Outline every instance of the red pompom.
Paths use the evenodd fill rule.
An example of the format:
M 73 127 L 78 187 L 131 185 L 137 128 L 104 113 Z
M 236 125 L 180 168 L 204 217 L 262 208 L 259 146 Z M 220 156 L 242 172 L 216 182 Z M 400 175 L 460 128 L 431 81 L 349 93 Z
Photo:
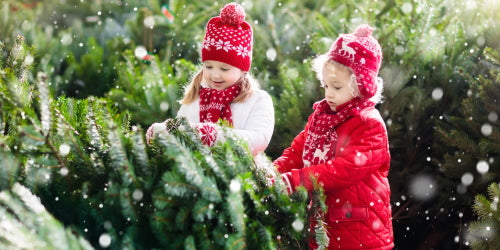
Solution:
M 231 3 L 226 5 L 221 9 L 220 16 L 223 23 L 236 26 L 244 22 L 246 13 L 245 12 L 244 8 L 240 5 L 235 3 Z
M 362 24 L 356 29 L 355 34 L 356 36 L 361 37 L 366 37 L 371 35 L 373 30 L 370 26 L 366 24 Z

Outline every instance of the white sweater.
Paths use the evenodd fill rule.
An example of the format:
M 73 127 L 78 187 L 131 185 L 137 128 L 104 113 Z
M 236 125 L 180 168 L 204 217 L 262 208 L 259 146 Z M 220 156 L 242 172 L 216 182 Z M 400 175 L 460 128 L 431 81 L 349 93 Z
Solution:
M 255 91 L 245 102 L 233 103 L 230 106 L 232 114 L 232 118 L 234 129 L 231 130 L 238 136 L 248 142 L 249 147 L 253 155 L 256 155 L 266 149 L 271 139 L 273 132 L 275 120 L 274 113 L 274 108 L 272 99 L 266 91 L 260 89 Z M 182 104 L 177 114 L 177 117 L 186 117 L 189 122 L 194 123 L 200 123 L 199 112 L 199 98 L 189 104 Z

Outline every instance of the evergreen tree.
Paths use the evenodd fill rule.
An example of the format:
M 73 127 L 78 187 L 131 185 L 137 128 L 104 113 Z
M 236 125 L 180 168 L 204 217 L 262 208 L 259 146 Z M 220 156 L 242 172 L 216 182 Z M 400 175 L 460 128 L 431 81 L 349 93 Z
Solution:
M 469 242 L 472 249 L 496 249 L 500 248 L 500 215 L 498 201 L 499 203 L 500 191 L 499 183 L 491 183 L 488 188 L 488 198 L 482 195 L 476 195 L 473 208 L 475 213 L 479 216 L 479 220 L 471 222 L 468 228 L 468 233 L 466 237 Z
M 85 239 L 80 236 L 76 236 L 70 229 L 66 229 L 62 224 L 47 212 L 37 197 L 30 193 L 28 189 L 17 183 L 9 190 L 0 191 L 0 211 L 2 215 L 0 218 L 0 247 L 3 249 L 94 249 Z M 108 239 L 105 237 L 101 239 L 105 244 Z M 5 159 L 3 154 L 1 162 Z
M 108 99 L 92 97 L 81 100 L 61 97 L 53 99 L 46 82 L 47 76 L 39 71 L 34 84 L 23 77 L 28 70 L 24 65 L 28 49 L 20 37 L 2 67 L 0 98 L 2 105 L 0 116 L 2 132 L 0 136 L 2 158 L 8 167 L 3 168 L 0 186 L 7 192 L 23 185 L 40 198 L 45 209 L 64 225 L 83 237 L 95 247 L 109 247 L 113 249 L 133 248 L 204 249 L 276 249 L 307 249 L 308 238 L 315 237 L 323 248 L 328 243 L 320 217 L 315 216 L 319 210 L 325 211 L 321 189 L 309 194 L 304 188 L 289 196 L 273 167 L 265 161 L 257 165 L 245 143 L 227 131 L 226 141 L 210 148 L 202 144 L 195 132 L 184 119 L 169 122 L 170 135 L 156 138 L 151 146 L 145 146 L 143 129 L 130 124 L 130 114 L 119 113 Z M 32 232 L 48 230 L 39 224 L 26 224 L 27 230 Z M 275 186 L 270 187 L 267 179 L 274 176 L 277 180 Z M 31 211 L 19 210 L 20 216 L 33 216 Z M 315 222 L 317 230 L 309 231 L 311 221 Z M 6 242 L 8 247 L 20 242 Z
M 451 124 L 446 127 L 453 127 L 448 131 L 442 128 L 438 130 L 441 136 L 446 143 L 453 145 L 456 149 L 455 154 L 445 155 L 442 167 L 444 172 L 452 182 L 457 183 L 455 192 L 459 194 L 471 193 L 476 194 L 473 207 L 475 214 L 479 217 L 477 221 L 472 222 L 468 228 L 465 240 L 475 249 L 496 249 L 500 239 L 500 235 L 495 225 L 498 221 L 498 213 L 497 209 L 499 173 L 495 170 L 499 168 L 500 142 L 500 124 L 498 120 L 500 93 L 498 84 L 500 79 L 500 57 L 497 51 L 487 49 L 484 58 L 479 64 L 486 69 L 483 75 L 473 77 L 468 74 L 464 73 L 469 79 L 469 85 L 468 98 L 463 100 L 462 116 L 465 120 L 450 116 L 448 120 Z M 472 204 L 472 197 L 464 195 L 464 204 Z M 485 193 L 488 185 L 489 200 L 480 193 Z M 470 213 L 465 214 L 471 217 Z M 465 228 L 468 223 L 464 223 Z
M 159 245 L 144 217 L 154 213 L 138 205 L 142 203 L 156 209 L 151 197 L 165 195 L 155 191 L 164 173 L 178 168 L 173 151 L 167 151 L 159 139 L 153 147 L 141 146 L 142 130 L 153 122 L 175 116 L 181 89 L 199 63 L 199 47 L 207 17 L 216 15 L 225 1 L 215 4 L 209 0 L 191 1 L 125 1 L 103 0 L 98 2 L 74 0 L 21 1 L 8 0 L 0 2 L 0 46 L 12 49 L 0 51 L 0 149 L 5 167 L 0 168 L 0 188 L 6 192 L 18 184 L 28 187 L 55 218 L 97 247 L 101 234 L 110 235 L 111 247 L 136 246 L 143 244 L 135 238 L 155 239 L 144 246 Z M 498 71 L 487 73 L 499 63 L 492 61 L 499 49 L 498 3 L 494 1 L 399 1 L 279 1 L 260 0 L 242 2 L 254 29 L 255 44 L 252 71 L 262 85 L 273 97 L 276 109 L 275 133 L 266 152 L 275 159 L 302 128 L 311 111 L 311 104 L 324 95 L 310 69 L 309 60 L 316 54 L 325 52 L 339 33 L 351 32 L 361 22 L 371 23 L 384 51 L 384 63 L 381 74 L 386 86 L 386 101 L 378 107 L 387 123 L 392 157 L 390 176 L 396 247 L 405 249 L 426 248 L 460 248 L 469 241 L 462 234 L 473 218 L 471 206 L 475 195 L 486 193 L 486 185 L 497 181 L 497 107 L 493 105 L 498 92 Z M 161 5 L 168 3 L 176 19 L 170 23 L 161 15 Z M 141 46 L 153 61 L 149 62 L 134 53 Z M 186 142 L 186 152 L 196 153 L 198 147 Z M 16 42 L 17 34 L 22 34 L 29 47 Z M 218 189 L 222 199 L 228 200 L 229 190 Z M 226 154 L 222 149 L 212 152 L 214 158 L 225 158 L 216 153 Z M 176 140 L 182 141 L 184 131 L 174 132 Z M 127 206 L 127 195 L 132 197 L 133 205 Z M 176 170 L 176 177 L 186 178 L 181 171 Z M 134 192 L 139 198 L 142 191 L 142 201 L 134 201 Z M 491 51 L 483 54 L 484 47 L 491 47 Z M 229 179 L 222 186 L 231 186 Z M 246 226 L 244 232 L 252 231 Z

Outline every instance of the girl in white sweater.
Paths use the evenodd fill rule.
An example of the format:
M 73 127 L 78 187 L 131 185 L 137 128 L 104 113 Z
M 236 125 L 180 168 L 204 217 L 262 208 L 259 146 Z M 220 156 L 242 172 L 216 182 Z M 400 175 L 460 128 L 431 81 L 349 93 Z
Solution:
M 230 125 L 233 133 L 248 142 L 249 147 L 254 155 L 264 151 L 270 142 L 274 126 L 274 109 L 272 100 L 268 93 L 261 89 L 256 80 L 252 78 L 249 72 L 251 64 L 252 50 L 252 28 L 245 20 L 245 10 L 236 3 L 226 4 L 219 15 L 210 19 L 206 27 L 206 32 L 202 48 L 202 59 L 203 67 L 193 78 L 191 82 L 186 88 L 177 117 L 186 117 L 193 127 L 197 128 L 201 139 L 206 144 L 211 146 L 224 137 L 220 127 L 216 123 L 221 120 Z M 146 134 L 148 143 L 157 135 L 168 133 L 165 122 L 152 124 Z

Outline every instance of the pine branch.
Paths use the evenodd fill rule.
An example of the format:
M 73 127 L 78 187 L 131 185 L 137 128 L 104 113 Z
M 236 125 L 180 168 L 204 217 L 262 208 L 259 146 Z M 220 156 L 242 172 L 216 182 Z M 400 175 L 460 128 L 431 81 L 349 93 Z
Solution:
M 479 216 L 479 220 L 471 222 L 467 230 L 468 232 L 467 238 L 471 243 L 472 249 L 498 249 L 500 246 L 500 212 L 499 208 L 500 186 L 496 183 L 489 184 L 488 191 L 490 200 L 480 194 L 476 196 L 473 208 L 475 213 Z
M 241 193 L 241 184 L 239 180 L 233 178 L 230 185 L 230 192 L 226 200 L 226 208 L 231 218 L 231 225 L 235 228 L 237 233 L 242 237 L 245 237 L 246 231 L 245 219 L 246 217 L 243 204 L 243 199 Z
M 19 184 L 15 184 L 10 192 L 6 191 L 0 192 L 0 210 L 3 216 L 0 219 L 0 246 L 4 249 L 35 249 L 39 248 L 48 249 L 54 248 L 77 249 L 94 249 L 89 243 L 69 229 L 65 229 L 63 225 L 48 213 L 43 206 L 38 198 L 32 194 L 28 189 Z
M 175 156 L 176 168 L 179 172 L 183 174 L 187 182 L 198 188 L 201 193 L 202 197 L 203 197 L 210 201 L 217 202 L 221 200 L 221 195 L 217 189 L 217 186 L 212 178 L 205 176 L 199 167 L 197 167 L 199 163 L 194 161 L 195 158 L 190 150 L 181 142 L 176 138 L 170 135 L 164 139 L 157 140 L 163 146 L 166 153 L 173 157 Z
M 0 191 L 10 189 L 16 182 L 20 171 L 17 160 L 7 152 L 5 152 L 1 147 L 0 150 L 0 167 L 0 181 Z

